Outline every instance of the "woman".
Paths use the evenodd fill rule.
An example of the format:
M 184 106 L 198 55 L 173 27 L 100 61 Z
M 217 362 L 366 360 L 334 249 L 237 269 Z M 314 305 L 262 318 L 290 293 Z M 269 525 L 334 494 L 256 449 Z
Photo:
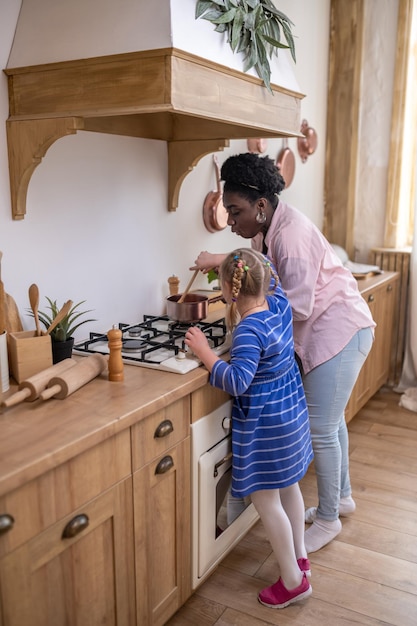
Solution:
M 230 253 L 221 264 L 220 275 L 223 294 L 228 304 L 228 327 L 233 331 L 230 364 L 215 355 L 202 331 L 192 326 L 186 333 L 185 342 L 202 361 L 210 372 L 210 383 L 233 396 L 232 425 L 232 497 L 238 498 L 250 497 L 261 518 L 279 566 L 280 576 L 276 583 L 260 592 L 258 598 L 261 603 L 272 608 L 283 608 L 308 597 L 313 592 L 307 578 L 311 571 L 304 542 L 304 504 L 298 482 L 305 474 L 312 459 L 312 450 L 307 407 L 300 374 L 294 355 L 291 308 L 278 282 L 278 278 L 269 261 L 261 254 L 250 249 L 241 249 Z M 271 276 L 274 283 L 270 292 Z
M 311 220 L 294 208 L 280 201 L 279 195 L 286 185 L 271 157 L 248 153 L 229 157 L 221 167 L 221 177 L 224 182 L 223 203 L 228 213 L 228 222 L 233 232 L 252 241 L 252 247 L 268 255 L 276 267 L 281 284 L 292 308 L 295 351 L 300 364 L 309 413 L 318 491 L 318 506 L 306 510 L 306 522 L 313 524 L 307 529 L 305 539 L 307 551 L 312 552 L 319 550 L 339 534 L 342 528 L 339 516 L 350 515 L 356 508 L 351 492 L 348 452 L 348 436 L 344 412 L 360 370 L 372 346 L 375 323 L 350 271 L 344 268 L 331 246 Z M 225 255 L 201 252 L 193 267 L 206 271 L 220 265 Z

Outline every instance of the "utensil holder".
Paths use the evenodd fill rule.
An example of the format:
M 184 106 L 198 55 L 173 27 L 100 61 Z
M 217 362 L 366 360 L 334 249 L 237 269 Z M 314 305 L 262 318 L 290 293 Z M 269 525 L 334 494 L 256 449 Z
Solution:
M 7 332 L 5 331 L 0 334 L 0 393 L 6 392 L 9 388 L 9 366 L 8 361 L 7 338 Z
M 21 383 L 28 378 L 53 365 L 52 356 L 51 338 L 49 334 L 37 336 L 35 331 L 23 331 L 21 332 L 9 333 L 8 339 L 10 368 L 10 372 L 17 383 Z

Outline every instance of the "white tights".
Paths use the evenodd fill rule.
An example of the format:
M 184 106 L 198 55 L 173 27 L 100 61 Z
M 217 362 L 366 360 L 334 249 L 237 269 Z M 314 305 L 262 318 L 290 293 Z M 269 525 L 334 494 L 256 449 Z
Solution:
M 282 579 L 287 589 L 292 589 L 300 585 L 302 580 L 302 574 L 297 563 L 297 559 L 306 558 L 307 554 L 304 543 L 304 503 L 298 482 L 288 487 L 282 489 L 260 490 L 251 494 L 252 501 L 259 514 L 269 541 L 279 566 Z

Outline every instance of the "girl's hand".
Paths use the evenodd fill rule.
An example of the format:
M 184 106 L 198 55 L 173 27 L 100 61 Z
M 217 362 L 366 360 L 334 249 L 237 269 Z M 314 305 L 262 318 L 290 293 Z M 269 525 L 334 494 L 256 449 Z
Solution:
M 185 335 L 185 343 L 194 353 L 197 357 L 201 358 L 201 352 L 205 350 L 210 349 L 207 338 L 201 330 L 197 327 L 191 326 L 187 331 Z
M 187 330 L 185 337 L 185 343 L 202 362 L 211 373 L 214 363 L 219 359 L 210 347 L 207 339 L 203 332 L 198 327 L 192 326 Z

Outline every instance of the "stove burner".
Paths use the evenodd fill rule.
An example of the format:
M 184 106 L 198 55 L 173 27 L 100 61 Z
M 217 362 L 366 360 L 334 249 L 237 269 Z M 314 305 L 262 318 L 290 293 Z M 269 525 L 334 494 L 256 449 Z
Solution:
M 146 345 L 146 341 L 142 341 L 134 339 L 124 339 L 122 342 L 122 351 L 131 352 L 138 352 Z
M 138 326 L 134 326 L 128 330 L 128 333 L 130 337 L 141 337 L 143 332 L 143 330 Z

